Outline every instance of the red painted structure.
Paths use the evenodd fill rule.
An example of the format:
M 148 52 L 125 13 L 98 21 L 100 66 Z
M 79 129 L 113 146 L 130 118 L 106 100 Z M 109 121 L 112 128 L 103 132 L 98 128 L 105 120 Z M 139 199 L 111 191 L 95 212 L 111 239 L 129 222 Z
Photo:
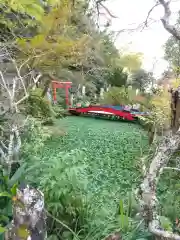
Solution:
M 110 114 L 112 114 L 116 116 L 119 116 L 121 118 L 132 121 L 133 119 L 134 121 L 134 119 L 131 113 L 127 112 L 124 112 L 117 110 L 104 107 L 96 106 L 90 106 L 92 107 L 80 108 L 76 108 L 76 112 L 79 113 L 83 113 L 83 114 L 87 113 L 91 111 L 106 112 Z M 70 113 L 72 109 L 69 109 Z
M 56 91 L 57 88 L 65 89 L 66 99 L 66 105 L 68 109 L 69 107 L 69 112 L 74 115 L 81 115 L 81 114 L 85 115 L 100 116 L 104 116 L 109 117 L 114 116 L 118 118 L 116 119 L 121 119 L 125 120 L 132 121 L 136 120 L 138 116 L 145 116 L 149 115 L 148 113 L 136 111 L 132 109 L 130 110 L 129 111 L 124 109 L 124 107 L 120 106 L 97 106 L 81 107 L 71 108 L 69 102 L 69 88 L 71 88 L 72 84 L 72 82 L 66 82 L 52 81 L 53 97 L 54 102 L 58 101 L 57 100 Z
M 53 97 L 54 102 L 58 101 L 57 100 L 56 90 L 57 88 L 61 88 L 65 89 L 66 99 L 66 106 L 69 106 L 69 88 L 71 88 L 72 84 L 72 82 L 66 82 L 52 81 Z
M 105 116 L 109 117 L 114 116 L 118 117 L 118 119 L 129 120 L 127 121 L 132 121 L 136 120 L 138 116 L 146 116 L 150 114 L 146 113 L 145 113 L 137 111 L 131 111 L 116 109 L 112 107 L 100 106 L 90 106 L 88 107 L 73 108 L 69 108 L 69 112 L 74 115 L 82 115 L 80 114 L 87 115 L 85 114 L 89 115 L 100 116 Z

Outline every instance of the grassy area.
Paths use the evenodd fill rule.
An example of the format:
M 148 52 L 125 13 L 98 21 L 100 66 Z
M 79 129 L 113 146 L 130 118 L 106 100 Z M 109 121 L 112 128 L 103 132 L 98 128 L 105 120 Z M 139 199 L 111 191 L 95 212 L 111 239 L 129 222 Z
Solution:
M 28 175 L 28 180 L 38 185 L 44 192 L 48 209 L 56 218 L 60 219 L 77 232 L 81 230 L 80 235 L 90 235 L 85 239 L 92 239 L 96 240 L 108 235 L 111 232 L 120 227 L 117 217 L 119 214 L 119 204 L 121 199 L 127 199 L 129 191 L 140 183 L 141 175 L 138 158 L 148 149 L 148 139 L 146 133 L 136 124 L 88 118 L 74 117 L 69 117 L 58 121 L 58 127 L 66 131 L 66 135 L 58 137 L 57 136 L 47 141 L 42 149 L 37 152 L 34 159 L 29 159 L 29 166 L 34 166 Z M 70 238 L 61 238 L 64 239 L 72 239 Z

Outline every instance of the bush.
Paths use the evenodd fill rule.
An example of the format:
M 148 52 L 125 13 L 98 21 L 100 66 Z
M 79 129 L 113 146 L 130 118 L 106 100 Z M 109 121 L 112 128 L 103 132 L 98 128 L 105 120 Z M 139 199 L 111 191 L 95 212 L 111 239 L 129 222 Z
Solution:
M 85 158 L 84 153 L 80 151 L 71 151 L 68 153 L 60 152 L 54 157 L 53 155 L 50 160 L 48 155 L 44 155 L 42 158 L 38 157 L 31 157 L 28 162 L 27 175 L 26 180 L 34 186 L 40 188 L 44 192 L 46 207 L 48 211 L 55 218 L 61 221 L 69 227 L 78 230 L 83 225 L 86 218 L 85 215 L 83 218 L 83 213 L 85 205 L 85 195 L 87 187 L 87 178 L 86 165 L 81 163 L 81 158 Z M 48 225 L 49 233 L 50 235 L 54 234 L 63 236 L 67 231 L 67 229 L 59 225 L 59 223 L 55 222 L 52 225 L 52 218 Z M 71 239 L 70 237 L 65 239 Z
M 113 87 L 109 90 L 110 91 L 104 94 L 104 99 L 102 101 L 103 104 L 116 105 L 125 105 L 130 103 L 130 100 L 127 88 L 123 87 L 119 88 L 117 87 Z
M 42 123 L 33 118 L 30 118 L 27 122 L 25 128 L 25 130 L 22 135 L 22 146 L 21 151 L 22 159 L 27 157 L 31 157 L 30 158 L 36 155 L 39 150 L 44 146 L 44 142 L 51 136 L 50 132 L 48 129 L 48 128 L 42 126 Z
M 164 92 L 158 93 L 158 95 L 154 95 L 150 98 L 149 99 L 148 105 L 146 106 L 146 110 L 150 111 L 150 116 L 146 118 L 141 118 L 145 125 L 147 125 L 148 128 L 154 128 L 154 131 L 158 133 L 159 134 L 163 134 L 164 129 L 165 130 L 167 130 L 170 128 L 171 112 L 170 100 L 170 95 L 168 91 L 166 90 L 162 91 Z
M 107 82 L 113 86 L 117 87 L 121 87 L 126 85 L 128 76 L 128 74 L 123 71 L 123 68 L 119 68 L 115 67 L 117 68 L 113 68 L 109 74 L 107 78 Z
M 24 133 L 22 137 L 23 139 L 23 143 L 21 157 L 22 161 L 27 164 L 26 173 L 26 180 L 29 184 L 42 190 L 45 196 L 46 209 L 56 218 L 63 221 L 64 223 L 73 228 L 74 228 L 85 223 L 77 223 L 83 220 L 82 214 L 85 202 L 86 177 L 87 176 L 85 164 L 78 164 L 82 158 L 85 158 L 83 152 L 79 151 L 73 151 L 66 153 L 59 151 L 57 152 L 56 156 L 49 157 L 49 153 L 43 151 L 43 147 L 46 141 L 53 135 L 51 127 L 46 128 L 38 121 L 33 119 L 29 119 Z M 48 228 L 50 234 L 56 233 L 57 235 L 61 232 L 61 236 L 66 229 L 61 227 L 55 221 L 53 226 L 48 220 Z M 58 234 L 55 229 L 61 230 Z M 81 218 L 79 218 L 80 214 Z
M 128 104 L 132 105 L 138 103 L 142 104 L 144 102 L 144 98 L 140 93 L 137 97 L 136 92 L 136 90 L 134 89 L 123 87 L 120 88 L 116 87 L 112 87 L 109 91 L 104 94 L 104 100 L 103 98 L 102 103 L 112 105 L 128 105 Z
M 27 113 L 32 115 L 33 117 L 40 118 L 40 119 L 43 118 L 51 117 L 51 111 L 49 102 L 47 98 L 46 97 L 42 97 L 42 89 L 38 88 L 34 89 L 36 90 L 31 90 L 30 95 L 27 102 L 28 104 L 27 109 Z
M 160 95 L 156 95 L 153 97 L 151 102 L 152 106 L 152 114 L 154 117 L 155 122 L 156 126 L 156 128 L 160 131 L 162 131 L 168 129 L 170 126 L 171 109 L 170 100 L 171 100 L 170 95 L 168 92 L 169 91 L 163 91 Z

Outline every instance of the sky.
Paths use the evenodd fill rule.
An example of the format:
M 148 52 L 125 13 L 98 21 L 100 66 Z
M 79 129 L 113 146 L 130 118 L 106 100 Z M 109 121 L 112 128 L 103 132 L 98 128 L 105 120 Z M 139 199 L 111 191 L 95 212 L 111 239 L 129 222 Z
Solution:
M 152 22 L 145 30 L 141 31 L 140 30 L 121 33 L 116 40 L 116 46 L 120 49 L 124 48 L 131 52 L 142 52 L 144 57 L 143 58 L 143 67 L 149 71 L 153 70 L 155 76 L 159 78 L 162 73 L 167 67 L 167 62 L 163 58 L 164 53 L 163 46 L 166 41 L 170 35 L 163 27 L 160 19 L 163 15 L 163 10 L 162 5 L 154 9 L 150 16 Z M 156 2 L 153 0 L 109 0 L 106 4 L 111 13 L 118 18 L 111 18 L 111 30 L 118 31 L 122 29 L 134 29 L 145 21 L 146 18 L 149 11 Z M 171 22 L 174 23 L 176 19 L 177 15 L 177 11 L 180 10 L 180 0 L 172 0 L 171 7 L 172 13 Z M 105 17 L 101 17 L 103 23 L 105 21 Z M 104 13 L 104 10 L 100 11 Z

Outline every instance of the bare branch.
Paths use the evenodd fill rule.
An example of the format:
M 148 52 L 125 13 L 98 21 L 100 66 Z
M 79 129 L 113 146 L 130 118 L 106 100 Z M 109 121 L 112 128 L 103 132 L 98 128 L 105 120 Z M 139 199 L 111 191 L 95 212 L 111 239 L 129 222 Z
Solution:
M 13 63 L 16 69 L 17 73 L 18 76 L 20 80 L 24 90 L 25 95 L 27 95 L 27 91 L 25 86 L 24 81 L 21 75 L 20 71 L 23 65 L 23 64 L 19 67 L 21 68 L 18 68 L 15 61 L 13 61 Z
M 147 28 L 148 25 L 148 21 L 151 14 L 154 9 L 158 6 L 159 6 L 160 3 L 157 2 L 149 11 L 146 18 L 145 23 L 144 23 Z
M 113 18 L 117 18 L 117 16 L 113 15 L 107 7 L 101 2 L 99 2 L 99 4 L 104 10 L 105 8 L 105 10 L 108 14 L 109 16 Z
M 28 95 L 26 95 L 18 101 L 15 103 L 13 104 L 16 106 L 23 102 L 24 101 L 29 97 L 29 93 L 26 94 Z M 34 85 L 33 83 L 32 90 L 36 84 L 39 80 L 42 75 L 40 73 L 34 80 Z
M 4 87 L 7 92 L 9 96 L 10 101 L 12 101 L 12 95 L 10 90 L 9 89 L 5 80 L 2 72 L 0 70 L 0 76 L 3 83 L 3 89 Z
M 149 225 L 149 229 L 151 233 L 152 233 L 156 236 L 160 237 L 164 239 L 179 240 L 180 240 L 180 236 L 176 234 L 173 234 L 172 232 L 161 230 L 157 228 L 158 224 L 158 222 L 159 221 L 156 220 L 152 221 Z

